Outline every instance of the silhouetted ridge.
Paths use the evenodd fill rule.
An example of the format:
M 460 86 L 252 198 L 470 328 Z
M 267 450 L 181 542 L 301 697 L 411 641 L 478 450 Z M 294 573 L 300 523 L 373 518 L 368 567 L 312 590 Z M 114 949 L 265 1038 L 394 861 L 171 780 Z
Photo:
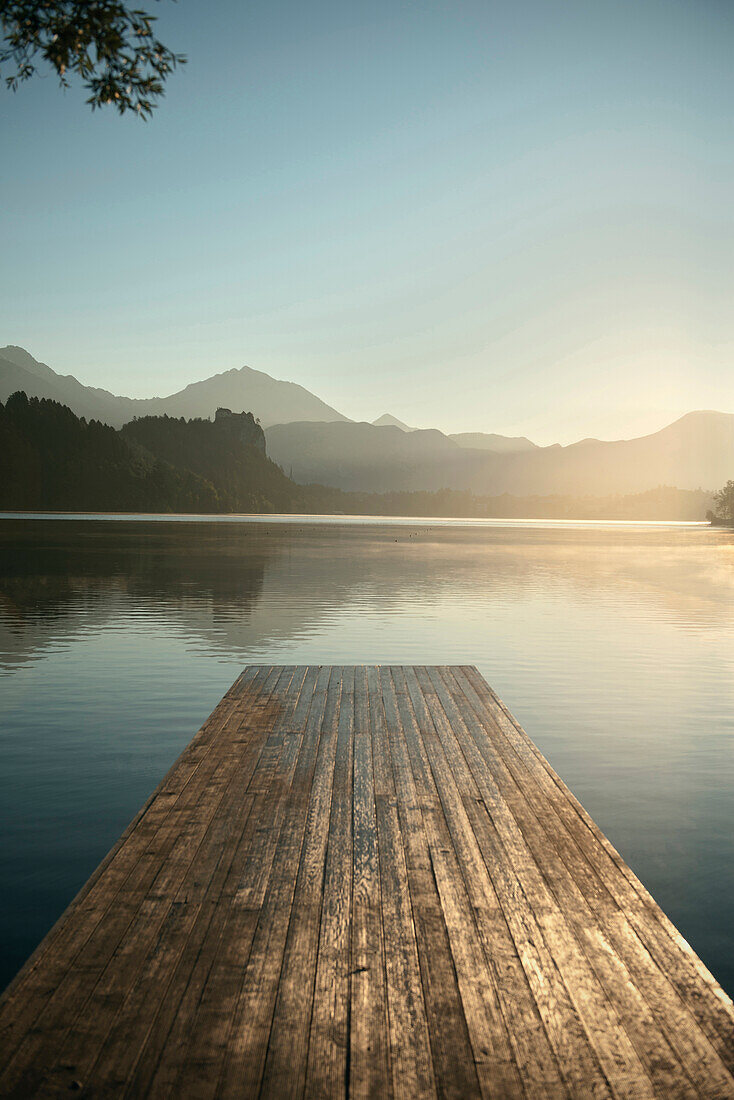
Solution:
M 0 349 L 0 401 L 6 400 L 11 393 L 21 390 L 32 396 L 52 399 L 66 404 L 79 416 L 97 419 L 117 428 L 137 416 L 154 415 L 184 416 L 188 418 L 213 417 L 217 408 L 223 406 L 238 412 L 251 411 L 264 425 L 293 421 L 346 421 L 346 417 L 298 384 L 273 378 L 267 374 L 248 367 L 234 368 L 193 383 L 167 397 L 136 399 L 116 395 L 102 389 L 84 385 L 71 375 L 60 375 L 19 347 L 9 345 Z
M 218 408 L 214 421 L 153 415 L 134 420 L 119 431 L 93 420 L 88 422 L 60 403 L 15 393 L 0 410 L 0 510 L 166 512 L 288 512 L 418 516 L 576 518 L 599 519 L 702 519 L 714 502 L 711 493 L 662 487 L 638 495 L 581 496 L 555 494 L 483 495 L 462 488 L 427 491 L 348 492 L 318 484 L 297 485 L 265 453 L 265 435 L 252 415 Z M 444 464 L 456 455 L 469 462 L 473 455 L 435 431 L 406 433 L 395 427 L 376 428 L 364 425 L 334 425 L 333 441 L 342 442 L 332 457 L 346 465 L 361 458 L 348 450 L 355 436 L 368 444 L 375 432 L 396 458 L 395 446 L 409 439 L 430 455 L 439 446 Z M 425 474 L 425 464 L 414 469 Z
M 411 432 L 416 430 L 389 413 L 385 413 L 372 422 L 373 426 L 380 427 L 391 426 L 407 432 Z
M 526 437 L 510 437 L 493 433 L 471 432 L 453 433 L 449 437 L 462 447 L 473 449 L 485 450 L 497 453 L 512 453 L 535 449 L 538 446 Z
M 576 497 L 642 493 L 664 485 L 693 490 L 713 490 L 728 480 L 734 471 L 734 414 L 715 412 L 693 412 L 651 435 L 627 440 L 607 441 L 588 439 L 566 446 L 503 448 L 469 447 L 435 430 L 406 432 L 394 427 L 382 427 L 361 423 L 294 423 L 273 425 L 265 430 L 269 454 L 285 469 L 292 469 L 295 481 L 331 484 L 346 490 L 373 491 L 437 491 L 449 489 L 490 497 L 507 493 L 517 496 L 559 495 Z

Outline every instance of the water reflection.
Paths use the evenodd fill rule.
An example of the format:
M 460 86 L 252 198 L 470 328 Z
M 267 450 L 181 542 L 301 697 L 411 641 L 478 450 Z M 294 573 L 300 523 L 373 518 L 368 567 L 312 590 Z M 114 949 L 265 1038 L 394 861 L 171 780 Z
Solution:
M 125 603 L 128 613 L 150 614 L 203 644 L 247 656 L 252 646 L 280 642 L 313 629 L 334 610 L 364 604 L 386 614 L 406 603 L 425 608 L 447 595 L 496 600 L 525 600 L 534 593 L 549 599 L 573 598 L 575 602 L 611 598 L 669 616 L 681 627 L 705 629 L 734 622 L 734 542 L 730 533 L 699 528 L 474 529 L 438 527 L 320 527 L 189 524 L 121 524 L 0 521 L 0 668 L 32 659 L 82 629 L 106 625 Z M 455 651 L 456 638 L 444 637 L 441 641 Z
M 240 669 L 247 662 L 471 662 L 479 667 L 715 972 L 731 988 L 734 843 L 730 821 L 734 786 L 734 541 L 730 533 L 702 528 L 511 527 L 277 524 L 45 522 L 0 520 L 0 690 L 4 706 L 2 824 L 7 841 L 0 859 L 0 890 L 6 903 L 0 933 L 5 948 L 2 977 L 9 977 L 98 861 Z
M 116 527 L 113 534 L 104 523 L 10 523 L 0 524 L 0 551 L 2 563 L 0 582 L 0 667 L 34 658 L 42 651 L 94 624 L 101 628 L 119 611 L 121 600 L 132 609 L 156 609 L 185 619 L 187 610 L 204 604 L 219 618 L 223 609 L 235 606 L 241 616 L 260 597 L 269 546 L 247 548 L 245 555 L 240 546 L 216 538 L 204 526 L 190 525 L 185 530 L 159 525 L 151 538 L 139 528 Z

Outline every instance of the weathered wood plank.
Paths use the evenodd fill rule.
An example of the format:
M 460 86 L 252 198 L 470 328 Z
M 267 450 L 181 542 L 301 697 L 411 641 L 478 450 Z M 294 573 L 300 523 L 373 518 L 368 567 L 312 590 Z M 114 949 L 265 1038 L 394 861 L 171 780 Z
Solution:
M 509 713 L 473 668 L 460 668 L 453 673 L 460 687 L 471 683 L 479 709 L 480 723 L 487 723 L 499 748 L 506 737 L 519 757 L 525 778 L 540 787 L 545 805 L 556 813 L 581 850 L 588 867 L 594 870 L 631 925 L 650 957 L 673 986 L 730 1071 L 734 1070 L 734 1009 L 731 1002 L 713 977 L 606 838 Z M 688 1025 L 686 1020 L 682 1025 L 685 1032 Z
M 291 709 L 309 696 L 310 682 L 301 676 L 301 670 L 289 669 L 290 681 L 281 695 L 279 712 L 271 717 L 272 726 L 255 767 L 243 770 L 232 807 L 234 817 L 238 822 L 238 833 L 220 839 L 228 855 L 216 870 L 208 892 L 210 903 L 200 907 L 198 922 L 194 923 L 164 1002 L 156 1016 L 127 1089 L 136 1095 L 155 1095 L 173 1086 L 182 1068 L 182 1054 L 186 1050 L 196 1006 L 200 1003 L 218 949 L 221 945 L 221 931 L 228 909 L 227 900 L 237 896 L 237 885 L 248 863 L 243 858 L 243 839 L 247 837 L 248 847 L 260 817 L 258 799 L 266 799 L 269 788 L 263 789 L 264 775 L 270 776 L 271 785 L 277 775 L 276 765 L 283 754 L 283 733 L 291 719 Z M 242 746 L 246 753 L 251 738 Z
M 613 1093 L 634 1100 L 639 1097 L 654 1095 L 653 1086 L 646 1069 L 623 1025 L 620 1014 L 619 989 L 615 990 L 616 996 L 611 997 L 573 933 L 569 923 L 570 916 L 557 901 L 550 889 L 499 789 L 494 775 L 477 764 L 473 773 L 479 791 L 496 831 L 498 844 L 492 849 L 490 866 L 498 869 L 505 865 L 510 868 L 525 898 L 525 903 L 534 914 L 546 945 L 554 960 Z M 469 779 L 461 774 L 467 766 L 457 752 L 451 762 L 466 785 Z M 508 921 L 517 905 L 517 899 L 511 896 L 505 902 L 500 894 Z M 463 726 L 456 717 L 452 723 L 457 738 Z M 467 737 L 461 742 L 468 753 L 472 753 L 474 747 Z
M 243 672 L 101 865 L 0 1000 L 0 1096 L 58 1097 L 74 1090 L 90 1096 L 232 1097 L 543 1098 L 734 1098 L 734 1010 L 727 996 L 475 669 L 468 666 L 250 667 Z
M 615 989 L 615 1005 L 620 1019 L 655 1088 L 671 1096 L 694 1096 L 695 1092 L 652 1017 L 648 1005 L 632 982 L 630 974 L 603 934 L 594 919 L 590 919 L 587 904 L 565 866 L 555 855 L 553 837 L 545 833 L 518 791 L 510 783 L 502 761 L 495 758 L 492 770 L 499 791 L 535 858 L 540 854 L 547 884 L 593 971 L 604 988 Z
M 272 861 L 266 891 L 253 895 L 245 888 L 245 909 L 256 908 L 251 902 L 258 902 L 259 918 L 237 1002 L 232 1015 L 218 1091 L 221 1096 L 258 1096 L 266 1057 L 298 868 L 314 766 L 312 744 L 301 752 L 304 741 L 303 730 L 292 729 L 286 736 L 289 750 L 286 767 L 282 769 L 272 827 L 278 833 L 274 847 L 268 846 Z M 239 905 L 242 895 L 239 891 L 234 904 Z
M 657 1088 L 671 1096 L 697 1096 L 694 1084 L 687 1079 L 686 1065 L 700 1065 L 708 1075 L 707 1096 L 727 1095 L 728 1076 L 706 1036 L 697 1029 L 666 976 L 656 966 L 624 914 L 596 876 L 597 860 L 585 860 L 548 797 L 543 797 L 540 789 L 500 734 L 492 743 L 476 728 L 474 737 L 537 861 L 542 860 L 547 882 L 565 911 L 581 945 L 605 984 L 618 990 L 617 1002 L 626 1028 Z
M 231 866 L 220 894 L 211 898 L 208 903 L 214 912 L 197 964 L 196 979 L 187 991 L 187 1012 L 176 1012 L 173 1032 L 161 1047 L 150 1085 L 151 1095 L 168 1095 L 209 1096 L 216 1084 L 226 1049 L 227 1036 L 257 924 L 259 911 L 235 904 L 250 859 L 252 839 L 262 820 L 263 807 L 267 804 L 283 744 L 283 736 L 299 687 L 295 669 L 290 668 L 289 679 L 270 737 L 248 786 L 246 819 L 235 848 Z M 141 1060 L 130 1090 L 148 1086 L 145 1078 L 146 1058 Z
M 563 967 L 543 933 L 540 906 L 544 901 L 527 894 L 515 870 L 516 853 L 513 846 L 505 847 L 495 822 L 500 810 L 483 788 L 481 777 L 477 784 L 477 794 L 473 793 L 473 779 L 463 800 L 481 855 L 481 861 L 475 861 L 467 878 L 478 914 L 485 914 L 496 896 L 562 1074 L 572 1095 L 583 1094 L 584 1088 L 592 1096 L 605 1097 L 613 1094 L 590 1036 L 583 1023 L 584 1005 L 577 1005 L 564 980 Z M 441 691 L 440 683 L 431 670 L 431 676 L 438 688 L 438 701 L 444 709 L 444 720 L 452 732 L 461 729 L 461 716 L 452 699 Z M 487 954 L 497 953 L 496 932 L 499 922 L 495 922 L 484 932 Z
M 21 1096 L 38 1092 L 40 1083 L 60 1050 L 64 1052 L 64 1060 L 76 1070 L 79 1043 L 88 1049 L 79 1027 L 73 1030 L 66 1025 L 85 1014 L 87 1019 L 98 1021 L 93 1009 L 86 1015 L 87 1002 L 107 968 L 122 956 L 122 974 L 115 987 L 117 993 L 129 987 L 144 962 L 150 932 L 155 933 L 162 919 L 169 921 L 161 940 L 166 946 L 184 913 L 176 903 L 178 890 L 218 806 L 237 761 L 237 754 L 207 751 L 183 784 L 174 772 L 164 790 L 179 790 L 175 802 L 167 807 L 161 824 L 130 870 L 123 888 L 118 889 L 116 875 L 99 880 L 99 892 L 104 899 L 103 884 L 108 883 L 111 895 L 80 953 L 70 965 L 62 966 L 63 975 L 16 1055 L 8 1060 L 0 1079 L 0 1090 L 16 1091 Z M 224 731 L 236 708 L 232 702 L 219 728 Z M 129 953 L 119 950 L 123 939 L 133 947 Z M 62 947 L 57 939 L 50 951 L 59 953 Z M 131 840 L 146 840 L 132 833 Z
M 215 811 L 204 839 L 196 851 L 162 926 L 153 924 L 144 905 L 140 909 L 140 928 L 130 928 L 121 950 L 117 952 L 84 1011 L 85 1025 L 81 1044 L 83 1056 L 73 1058 L 77 1080 L 98 1074 L 108 1080 L 111 1093 L 122 1087 L 139 1063 L 142 1092 L 156 1069 L 156 1057 L 146 1058 L 146 1050 L 172 1049 L 170 1031 L 175 1021 L 181 1023 L 191 1016 L 180 1007 L 195 968 L 200 967 L 200 953 L 211 922 L 219 909 L 207 903 L 207 896 L 221 896 L 237 848 L 233 827 L 247 821 L 254 799 L 247 792 L 248 782 L 266 753 L 273 731 L 268 730 L 268 721 L 263 721 L 261 736 L 250 738 L 239 754 L 227 790 Z M 134 954 L 143 955 L 142 944 L 147 940 L 149 948 L 136 979 L 130 972 L 129 959 Z M 112 996 L 126 993 L 114 1018 L 110 1022 L 107 1011 Z M 97 1027 L 100 1050 L 95 1062 L 89 1062 L 95 1050 L 86 1029 Z M 161 1002 L 160 988 L 169 982 L 165 997 Z
M 318 732 L 319 742 L 314 754 L 314 774 L 308 804 L 306 826 L 286 942 L 284 957 L 265 1064 L 262 1090 L 265 1095 L 297 1097 L 303 1094 L 306 1071 L 321 917 L 321 883 L 327 842 L 341 695 L 341 681 L 338 670 L 321 669 L 317 691 L 318 703 L 309 716 L 309 722 Z
M 353 842 L 352 823 L 354 695 L 354 668 L 342 670 L 342 689 L 339 712 L 331 805 L 321 901 L 321 917 L 305 1087 L 306 1097 L 327 1098 L 342 1095 L 348 1078 L 348 1068 L 350 975 Z
M 374 755 L 370 709 L 376 702 L 370 699 L 366 668 L 355 669 L 353 791 L 353 859 L 350 1027 L 349 1096 L 359 1100 L 375 1097 L 390 1099 L 392 1094 L 389 1054 L 389 1028 L 387 998 L 385 949 L 383 931 L 375 801 Z
M 490 1080 L 502 1080 L 506 1096 L 518 1092 L 519 1081 L 548 1098 L 568 1095 L 513 942 L 471 824 L 471 818 L 458 801 L 458 789 L 447 788 L 441 779 L 441 754 L 438 730 L 444 713 L 437 707 L 437 696 L 424 691 L 431 681 L 416 674 L 422 670 L 404 669 L 404 676 L 412 710 L 406 721 L 417 730 L 416 743 L 439 799 L 447 799 L 448 810 L 434 816 L 431 852 L 435 874 L 456 954 L 461 956 L 469 996 L 480 1006 L 468 1014 L 474 1027 L 486 1015 L 483 1032 L 477 1033 L 478 1060 Z M 476 801 L 477 793 L 473 787 L 468 793 Z M 438 780 L 431 767 L 438 763 Z
M 471 1025 L 467 1023 L 458 974 L 436 881 L 426 824 L 439 804 L 434 792 L 420 773 L 416 782 L 407 745 L 405 705 L 405 693 L 397 691 L 392 670 L 385 670 L 382 687 L 388 710 L 395 713 L 404 736 L 393 738 L 390 745 L 399 815 L 406 853 L 408 882 L 435 1075 L 440 1096 L 460 1098 L 464 1096 L 482 1094 L 470 1037 Z
M 476 863 L 466 864 L 463 873 L 489 969 L 494 974 L 499 997 L 508 1027 L 509 1037 L 523 1081 L 532 1093 L 549 1097 L 569 1095 L 558 1062 L 544 1025 L 529 981 L 485 864 L 481 858 Z M 447 720 L 431 677 L 436 670 L 417 668 L 414 676 L 420 684 L 425 709 L 437 733 Z M 468 793 L 464 800 L 468 818 L 474 829 L 478 811 L 477 793 Z M 548 976 L 545 985 L 552 985 L 554 977 Z M 411 675 L 406 673 L 406 681 L 411 687 Z M 581 1027 L 574 1017 L 573 1027 Z M 592 1056 L 591 1062 L 596 1073 L 597 1068 Z
M 384 669 L 368 669 L 368 681 L 371 699 L 370 716 L 375 774 L 375 800 L 383 926 L 386 960 L 386 976 L 393 1094 L 397 1100 L 413 1096 L 433 1098 L 437 1095 L 435 1075 L 408 882 L 405 847 L 398 814 L 396 789 L 391 760 L 390 740 L 397 732 L 397 716 L 391 711 L 388 718 L 383 690 Z
M 56 924 L 47 935 L 5 992 L 3 998 L 4 1014 L 7 1018 L 3 1034 L 4 1051 L 9 1060 L 16 1042 L 20 1042 L 57 989 L 67 970 L 102 918 L 113 907 L 120 888 L 135 889 L 137 884 L 133 871 L 140 879 L 147 868 L 144 856 L 154 836 L 176 804 L 212 746 L 214 734 L 233 711 L 236 697 L 251 680 L 263 680 L 267 670 L 251 666 L 234 683 L 168 773 L 157 790 L 148 800 Z

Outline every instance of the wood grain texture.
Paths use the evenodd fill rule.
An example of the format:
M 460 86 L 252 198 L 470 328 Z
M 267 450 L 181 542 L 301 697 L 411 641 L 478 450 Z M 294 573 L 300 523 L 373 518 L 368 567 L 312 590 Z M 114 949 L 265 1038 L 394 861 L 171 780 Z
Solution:
M 0 1097 L 177 1097 L 450 1098 L 642 1098 L 734 1100 L 734 1012 L 732 1002 L 479 674 L 471 666 L 249 666 L 242 674 L 0 1000 Z

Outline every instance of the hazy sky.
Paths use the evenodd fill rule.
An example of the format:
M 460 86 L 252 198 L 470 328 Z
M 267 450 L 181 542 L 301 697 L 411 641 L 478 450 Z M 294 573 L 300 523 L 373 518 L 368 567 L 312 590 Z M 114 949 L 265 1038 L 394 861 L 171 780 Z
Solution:
M 179 0 L 179 4 L 139 2 L 157 10 L 162 41 L 189 56 L 150 123 L 87 110 L 82 90 L 61 94 L 52 76 L 0 95 L 2 262 L 0 269 L 0 343 L 19 343 L 55 369 L 117 392 L 139 397 L 171 392 L 192 381 L 243 363 L 302 384 L 353 418 L 372 419 L 386 410 L 418 426 L 528 434 L 543 443 L 596 435 L 611 438 L 653 430 L 693 407 L 734 411 L 734 74 L 734 4 L 729 0 L 452 0 L 448 2 Z

